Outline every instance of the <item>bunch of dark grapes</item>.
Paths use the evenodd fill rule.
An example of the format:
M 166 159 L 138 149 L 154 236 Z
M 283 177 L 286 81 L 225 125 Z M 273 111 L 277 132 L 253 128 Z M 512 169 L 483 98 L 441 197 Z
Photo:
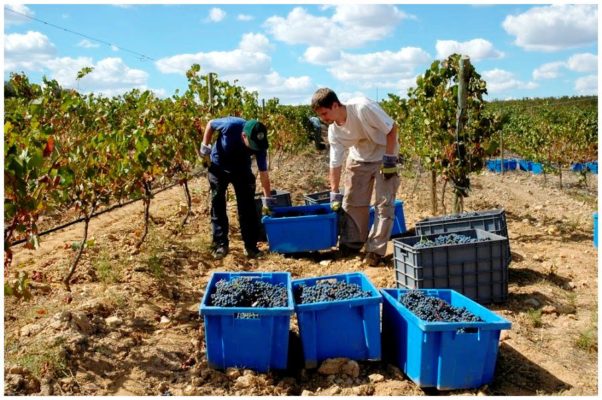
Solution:
M 446 245 L 461 244 L 467 244 L 480 242 L 489 240 L 489 238 L 473 238 L 468 236 L 451 233 L 446 235 L 440 235 L 435 238 L 435 240 L 426 239 L 422 239 L 412 247 L 416 249 L 425 248 L 436 246 Z
M 262 308 L 285 307 L 287 304 L 287 292 L 286 287 L 282 284 L 274 284 L 249 277 L 240 276 L 228 281 L 223 279 L 216 283 L 215 291 L 210 296 L 210 305 L 220 307 L 258 307 Z
M 411 290 L 403 294 L 399 298 L 399 302 L 421 319 L 430 322 L 483 322 L 483 319 L 473 314 L 464 307 L 455 307 L 450 305 L 446 301 L 436 297 L 426 296 L 421 290 Z
M 464 212 L 466 213 L 451 214 L 441 217 L 442 220 L 448 220 L 464 218 L 465 217 L 477 216 L 480 214 L 477 212 Z
M 363 290 L 360 285 L 353 283 L 349 283 L 342 281 L 318 281 L 315 285 L 309 286 L 303 284 L 295 287 L 294 293 L 296 304 L 306 304 L 320 302 L 326 302 L 358 298 L 366 298 L 372 296 L 371 292 Z

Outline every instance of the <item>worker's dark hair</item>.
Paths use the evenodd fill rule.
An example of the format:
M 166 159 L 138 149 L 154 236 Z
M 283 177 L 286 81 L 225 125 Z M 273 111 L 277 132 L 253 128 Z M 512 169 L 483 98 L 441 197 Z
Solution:
M 335 102 L 341 104 L 335 92 L 328 88 L 320 88 L 313 94 L 311 102 L 311 106 L 314 111 L 320 108 L 331 108 Z

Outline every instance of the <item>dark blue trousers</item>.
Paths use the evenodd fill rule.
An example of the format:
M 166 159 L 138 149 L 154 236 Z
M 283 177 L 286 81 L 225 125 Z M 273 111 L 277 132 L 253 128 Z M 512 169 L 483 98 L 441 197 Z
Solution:
M 237 203 L 238 217 L 241 233 L 245 248 L 255 249 L 258 241 L 260 227 L 255 204 L 255 200 L 256 180 L 250 168 L 237 171 L 225 171 L 219 166 L 213 164 L 209 167 L 208 174 L 208 178 L 212 195 L 211 202 L 211 216 L 213 239 L 213 246 L 229 246 L 228 234 L 229 224 L 226 209 L 226 193 L 228 185 L 231 184 L 234 188 Z

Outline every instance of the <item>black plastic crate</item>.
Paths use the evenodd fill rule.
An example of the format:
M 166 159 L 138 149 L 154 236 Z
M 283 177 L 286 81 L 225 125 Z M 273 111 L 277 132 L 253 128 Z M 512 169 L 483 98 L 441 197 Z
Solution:
M 320 204 L 330 203 L 330 191 L 321 191 L 323 192 L 318 192 L 306 194 L 303 196 L 304 202 L 305 200 L 305 205 L 309 205 Z M 344 190 L 342 188 L 339 193 L 344 194 Z
M 274 189 L 270 191 L 273 198 L 274 198 L 276 203 L 275 206 L 280 207 L 285 207 L 292 206 L 291 197 L 290 192 L 282 190 Z M 255 202 L 257 214 L 260 226 L 259 241 L 266 242 L 267 238 L 264 227 L 261 221 L 262 217 L 262 206 L 261 197 L 263 197 L 263 193 L 255 193 Z
M 504 209 L 493 209 L 484 211 L 470 212 L 427 218 L 416 223 L 415 227 L 416 231 L 416 235 L 427 235 L 441 233 L 448 233 L 472 229 L 480 229 L 508 238 L 508 234 L 505 213 Z M 510 262 L 511 255 L 509 243 L 508 246 L 508 262 Z
M 504 302 L 507 298 L 508 288 L 508 239 L 499 235 L 479 229 L 472 229 L 463 231 L 453 232 L 459 235 L 488 240 L 474 243 L 445 245 L 421 248 L 414 248 L 414 245 L 424 239 L 433 240 L 442 234 L 425 235 L 394 239 L 394 261 L 397 287 L 412 289 L 432 288 L 443 289 L 453 289 L 478 302 L 483 304 Z

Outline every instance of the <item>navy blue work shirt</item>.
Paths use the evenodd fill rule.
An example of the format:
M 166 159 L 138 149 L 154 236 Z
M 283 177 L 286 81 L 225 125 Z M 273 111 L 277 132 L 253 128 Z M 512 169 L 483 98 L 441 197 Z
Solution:
M 237 117 L 233 117 L 229 116 L 212 120 L 210 123 L 212 130 L 220 132 L 211 152 L 211 162 L 226 171 L 239 171 L 247 168 L 251 168 L 251 155 L 255 154 L 257 165 L 259 171 L 267 171 L 267 150 L 255 151 L 247 147 L 242 138 L 243 128 L 247 120 Z

